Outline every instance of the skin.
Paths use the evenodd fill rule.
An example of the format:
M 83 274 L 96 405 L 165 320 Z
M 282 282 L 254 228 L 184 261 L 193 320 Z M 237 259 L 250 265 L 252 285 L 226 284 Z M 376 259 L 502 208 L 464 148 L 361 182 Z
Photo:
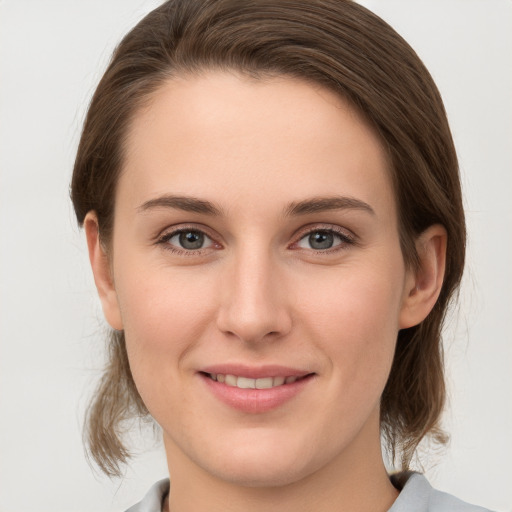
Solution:
M 116 329 L 124 329 L 131 368 L 138 389 L 151 414 L 162 427 L 172 486 L 168 507 L 175 512 L 198 510 L 386 511 L 398 494 L 390 483 L 382 459 L 379 428 L 379 400 L 389 374 L 398 330 L 422 322 L 435 303 L 443 281 L 446 234 L 441 226 L 432 226 L 416 241 L 421 267 L 415 272 L 405 267 L 399 244 L 396 206 L 385 152 L 373 129 L 343 100 L 327 90 L 290 78 L 255 80 L 233 74 L 212 72 L 171 80 L 155 93 L 148 107 L 136 114 L 130 127 L 124 165 L 116 196 L 114 232 L 108 254 L 99 242 L 95 212 L 89 212 L 85 224 L 92 266 L 107 321 Z M 306 370 L 314 375 L 295 397 L 273 410 L 252 415 L 226 405 L 213 396 L 197 372 L 208 364 L 234 363 L 255 366 L 275 364 Z M 181 228 L 207 234 L 200 250 L 183 249 L 176 231 Z M 211 202 L 216 212 L 188 211 L 167 198 L 171 195 Z M 331 237 L 333 247 L 323 250 L 311 244 L 310 233 Z M 316 202 L 317 211 L 289 212 L 303 201 Z M 327 209 L 318 198 L 346 198 Z

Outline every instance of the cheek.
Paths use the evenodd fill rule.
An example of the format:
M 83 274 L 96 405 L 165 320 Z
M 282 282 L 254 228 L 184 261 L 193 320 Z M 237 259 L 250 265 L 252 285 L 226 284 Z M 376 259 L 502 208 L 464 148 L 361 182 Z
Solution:
M 178 372 L 184 371 L 183 362 L 186 355 L 204 336 L 204 331 L 211 322 L 214 308 L 214 300 L 212 286 L 208 287 L 209 281 L 185 272 L 164 268 L 148 268 L 132 273 L 133 268 L 145 268 L 134 261 L 124 260 L 123 266 L 119 266 L 116 275 L 116 287 L 123 323 L 130 366 L 136 384 L 143 399 L 147 404 L 153 402 L 148 395 L 161 392 L 170 385 L 180 381 L 176 377 Z
M 203 320 L 207 317 L 212 307 L 211 291 L 208 287 L 209 280 L 202 279 L 198 272 L 155 266 L 149 268 L 146 262 L 146 270 L 129 271 L 133 268 L 141 269 L 145 266 L 136 262 L 126 261 L 116 274 L 116 286 L 125 332 L 131 334 L 132 341 L 135 337 L 140 345 L 151 346 L 154 350 L 163 351 L 172 346 L 178 348 L 181 340 L 193 335 L 195 330 L 201 330 Z
M 333 373 L 343 380 L 344 387 L 353 385 L 362 389 L 365 384 L 375 387 L 384 386 L 392 363 L 398 329 L 398 322 L 401 300 L 402 287 L 398 285 L 403 278 L 400 267 L 384 269 L 379 266 L 368 266 L 360 270 L 353 268 L 339 273 L 338 279 L 327 279 L 323 286 L 317 282 L 315 287 L 309 287 L 309 293 L 302 292 L 301 311 L 308 312 L 301 315 L 309 320 L 305 328 L 309 330 L 311 339 L 328 355 Z

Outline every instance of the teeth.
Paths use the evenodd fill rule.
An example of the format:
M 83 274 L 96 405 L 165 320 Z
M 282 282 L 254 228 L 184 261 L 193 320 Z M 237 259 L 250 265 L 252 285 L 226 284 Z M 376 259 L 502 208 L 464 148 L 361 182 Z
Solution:
M 285 384 L 290 384 L 296 382 L 299 378 L 296 376 L 283 377 L 285 376 L 268 377 L 255 379 L 232 375 L 216 374 L 212 373 L 208 375 L 214 380 L 232 387 L 237 387 L 243 389 L 268 389 Z
M 255 379 L 253 379 L 242 377 L 238 377 L 237 380 L 236 385 L 238 388 L 247 389 L 252 388 L 253 390 L 256 386 L 256 382 Z
M 232 375 L 226 375 L 225 378 L 225 383 L 226 385 L 236 387 L 237 385 L 237 377 Z
M 275 385 L 272 377 L 268 377 L 266 378 L 260 378 L 255 380 L 255 385 L 256 389 L 267 389 L 271 388 Z

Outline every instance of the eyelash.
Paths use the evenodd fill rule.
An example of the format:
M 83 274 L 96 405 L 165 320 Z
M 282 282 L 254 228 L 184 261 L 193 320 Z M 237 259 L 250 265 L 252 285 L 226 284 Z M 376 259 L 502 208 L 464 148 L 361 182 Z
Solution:
M 308 249 L 317 255 L 323 255 L 347 249 L 349 246 L 356 245 L 357 241 L 355 237 L 339 227 L 330 225 L 324 227 L 316 226 L 302 231 L 294 242 L 288 246 L 293 250 L 300 250 L 299 243 L 307 237 L 315 233 L 322 233 L 331 234 L 338 239 L 340 243 L 330 248 L 317 250 Z M 213 246 L 222 247 L 219 243 L 202 228 L 194 226 L 186 226 L 166 232 L 157 239 L 156 243 L 163 246 L 164 249 L 176 254 L 187 256 L 195 256 L 203 254 L 205 249 L 209 249 L 211 247 L 201 248 L 194 250 L 181 249 L 168 243 L 172 238 L 183 233 L 195 233 L 202 234 L 211 241 Z
M 174 237 L 183 233 L 198 233 L 203 235 L 207 238 L 212 241 L 212 245 L 221 246 L 216 242 L 215 242 L 213 237 L 208 234 L 204 229 L 194 226 L 184 226 L 164 233 L 163 235 L 159 236 L 156 242 L 158 245 L 162 245 L 164 249 L 176 254 L 187 256 L 196 256 L 204 253 L 205 248 L 200 248 L 196 250 L 188 250 L 183 248 L 181 249 L 170 244 L 169 241 Z
M 331 226 L 320 227 L 317 225 L 312 228 L 306 229 L 301 232 L 296 242 L 291 243 L 292 248 L 299 245 L 298 244 L 307 237 L 315 233 L 324 233 L 334 235 L 334 237 L 338 239 L 340 243 L 329 248 L 316 250 L 314 249 L 308 249 L 317 255 L 326 255 L 343 250 L 345 250 L 350 246 L 356 245 L 357 241 L 354 235 L 347 233 L 348 231 L 337 226 Z M 299 248 L 296 250 L 300 250 L 300 246 Z

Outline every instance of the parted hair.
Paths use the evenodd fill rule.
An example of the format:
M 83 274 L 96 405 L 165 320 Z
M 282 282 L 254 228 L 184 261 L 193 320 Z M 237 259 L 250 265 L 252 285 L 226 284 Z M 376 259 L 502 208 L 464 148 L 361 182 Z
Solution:
M 419 442 L 426 436 L 442 444 L 447 439 L 439 424 L 445 401 L 445 386 L 441 329 L 448 306 L 460 283 L 465 259 L 465 225 L 457 158 L 441 97 L 429 73 L 415 52 L 388 24 L 365 8 L 349 0 L 169 0 L 151 12 L 128 33 L 118 46 L 91 100 L 78 147 L 71 185 L 71 195 L 79 225 L 90 210 L 96 211 L 101 242 L 108 250 L 112 235 L 116 185 L 122 168 L 127 132 L 132 119 L 158 88 L 175 76 L 213 70 L 234 71 L 262 79 L 274 76 L 288 76 L 326 87 L 350 102 L 375 130 L 389 157 L 391 178 L 399 214 L 400 243 L 406 266 L 417 266 L 415 239 L 428 227 L 439 222 L 447 231 L 446 270 L 442 290 L 434 308 L 421 324 L 399 331 L 391 372 L 381 399 L 381 431 L 392 459 L 404 469 L 408 467 Z M 122 331 L 112 331 L 108 341 L 108 360 L 85 420 L 84 438 L 89 452 L 102 470 L 109 475 L 118 475 L 131 454 L 123 436 L 133 418 L 148 416 L 148 412 L 133 381 Z

